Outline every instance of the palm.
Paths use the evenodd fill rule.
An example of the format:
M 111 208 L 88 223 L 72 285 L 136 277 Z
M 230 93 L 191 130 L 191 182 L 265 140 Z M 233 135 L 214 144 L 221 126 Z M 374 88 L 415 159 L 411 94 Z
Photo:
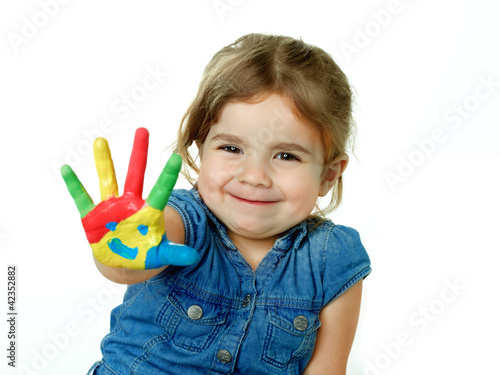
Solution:
M 142 198 L 144 176 L 146 165 L 149 134 L 145 128 L 138 128 L 136 134 L 123 194 L 119 197 L 114 168 L 107 141 L 103 138 L 98 138 L 94 144 L 94 154 L 100 182 L 101 202 L 96 206 L 70 167 L 64 165 L 61 170 L 64 179 L 81 215 L 82 223 L 96 259 L 103 264 L 113 267 L 123 267 L 131 269 L 146 269 L 157 268 L 167 265 L 189 265 L 197 262 L 198 256 L 195 250 L 186 246 L 174 244 L 166 239 L 163 211 L 180 171 L 181 158 L 173 153 L 145 202 Z

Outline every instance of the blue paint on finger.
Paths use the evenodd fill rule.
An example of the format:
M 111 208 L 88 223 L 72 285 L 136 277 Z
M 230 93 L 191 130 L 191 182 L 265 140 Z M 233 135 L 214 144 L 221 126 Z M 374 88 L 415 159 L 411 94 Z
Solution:
M 192 265 L 199 261 L 200 257 L 196 250 L 188 246 L 174 243 L 168 240 L 164 234 L 160 243 L 160 244 L 149 249 L 146 256 L 145 269 L 159 268 L 166 265 L 179 266 L 187 266 Z

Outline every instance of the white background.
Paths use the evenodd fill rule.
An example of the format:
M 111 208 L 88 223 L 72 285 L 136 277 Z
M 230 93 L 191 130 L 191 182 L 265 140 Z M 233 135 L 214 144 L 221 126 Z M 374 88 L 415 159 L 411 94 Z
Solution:
M 342 208 L 331 216 L 335 222 L 357 228 L 372 259 L 373 273 L 366 279 L 361 318 L 349 365 L 349 374 L 499 374 L 497 363 L 499 344 L 498 264 L 500 131 L 500 28 L 498 3 L 492 0 L 308 1 L 221 0 L 171 1 L 23 1 L 2 2 L 0 6 L 0 68 L 0 240 L 1 258 L 0 280 L 2 321 L 0 366 L 2 374 L 83 374 L 100 357 L 99 342 L 109 329 L 109 311 L 121 301 L 123 289 L 105 281 L 95 269 L 78 214 L 56 168 L 69 161 L 96 201 L 100 195 L 88 138 L 103 134 L 110 142 L 119 182 L 123 184 L 135 127 L 146 126 L 152 133 L 145 189 L 147 193 L 170 153 L 166 149 L 173 141 L 181 117 L 194 95 L 204 66 L 217 50 L 249 32 L 286 34 L 322 47 L 334 57 L 356 89 L 357 148 L 345 175 L 345 199 Z M 17 371 L 7 367 L 7 264 L 18 265 Z M 156 88 L 147 90 L 139 88 L 151 69 L 160 71 Z M 145 94 L 125 113 L 122 96 Z

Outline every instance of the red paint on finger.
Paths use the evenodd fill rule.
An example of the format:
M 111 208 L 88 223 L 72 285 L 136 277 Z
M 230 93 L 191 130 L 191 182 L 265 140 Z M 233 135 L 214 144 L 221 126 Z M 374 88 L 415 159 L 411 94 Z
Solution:
M 124 191 L 125 193 L 130 192 L 140 197 L 142 197 L 144 177 L 147 161 L 148 146 L 149 138 L 149 131 L 145 128 L 138 128 L 135 134 L 134 143 L 130 159 L 128 171 L 125 183 Z

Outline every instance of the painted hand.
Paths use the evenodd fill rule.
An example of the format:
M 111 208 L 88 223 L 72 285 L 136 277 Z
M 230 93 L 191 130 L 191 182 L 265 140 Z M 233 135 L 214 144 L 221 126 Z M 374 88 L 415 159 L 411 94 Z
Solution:
M 94 156 L 100 182 L 101 202 L 96 206 L 69 165 L 64 165 L 61 169 L 61 173 L 68 189 L 80 213 L 85 232 L 96 259 L 104 265 L 139 270 L 159 268 L 165 265 L 175 265 L 184 266 L 196 263 L 199 257 L 196 251 L 188 246 L 176 244 L 167 240 L 165 232 L 164 210 L 177 179 L 182 163 L 181 157 L 175 153 L 171 156 L 146 200 L 141 199 L 147 159 L 149 132 L 144 128 L 138 128 L 136 132 L 123 194 L 119 197 L 114 167 L 107 140 L 103 138 L 96 139 L 94 143 Z

